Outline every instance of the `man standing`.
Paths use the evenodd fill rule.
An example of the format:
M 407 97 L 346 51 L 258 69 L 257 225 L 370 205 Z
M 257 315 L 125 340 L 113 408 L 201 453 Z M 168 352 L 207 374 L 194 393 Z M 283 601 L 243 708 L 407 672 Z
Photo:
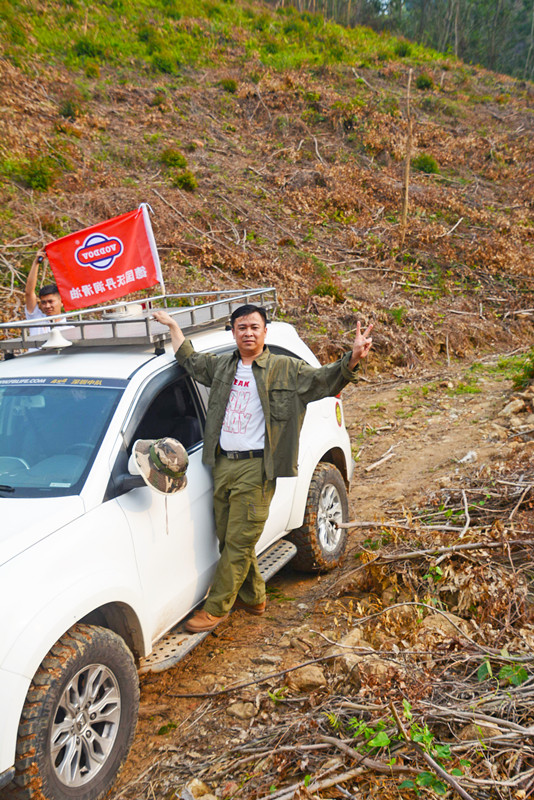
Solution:
M 60 314 L 62 310 L 61 303 L 61 299 L 58 288 L 56 284 L 48 284 L 41 287 L 37 298 L 36 290 L 39 266 L 43 261 L 47 254 L 43 249 L 37 252 L 29 272 L 25 288 L 25 315 L 27 320 L 40 320 L 47 316 L 52 316 Z M 39 326 L 30 328 L 30 334 L 37 336 L 49 332 L 50 328 L 47 326 Z
M 265 344 L 267 321 L 265 309 L 251 304 L 236 308 L 231 317 L 232 332 L 238 349 L 230 354 L 197 353 L 174 319 L 164 310 L 154 311 L 154 318 L 169 327 L 177 360 L 196 381 L 211 387 L 204 439 L 203 461 L 213 469 L 215 526 L 221 554 L 209 593 L 202 609 L 196 612 L 184 625 L 192 633 L 210 631 L 227 618 L 232 606 L 260 616 L 265 610 L 265 584 L 260 574 L 255 554 L 255 546 L 264 528 L 277 478 L 296 476 L 299 436 L 308 403 L 328 396 L 337 395 L 345 385 L 355 381 L 359 359 L 366 357 L 372 344 L 370 324 L 362 335 L 359 321 L 352 350 L 334 363 L 315 369 L 300 359 L 270 353 Z

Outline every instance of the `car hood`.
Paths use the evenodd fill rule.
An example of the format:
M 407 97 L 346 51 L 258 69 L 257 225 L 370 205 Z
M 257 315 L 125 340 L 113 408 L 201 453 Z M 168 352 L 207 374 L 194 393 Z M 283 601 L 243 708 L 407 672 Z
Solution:
M 68 497 L 38 498 L 0 498 L 0 566 L 69 523 L 84 513 L 84 505 L 80 496 L 66 496 Z

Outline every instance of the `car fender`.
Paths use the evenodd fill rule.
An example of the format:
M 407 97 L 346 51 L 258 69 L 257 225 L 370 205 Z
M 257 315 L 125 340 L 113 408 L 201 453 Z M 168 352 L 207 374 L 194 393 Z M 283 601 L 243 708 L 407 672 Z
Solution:
M 142 634 L 149 629 L 134 610 L 141 607 L 141 598 L 127 586 L 115 588 L 113 593 L 103 589 L 95 594 L 94 587 L 100 585 L 105 588 L 112 581 L 117 586 L 117 575 L 110 569 L 88 575 L 81 581 L 74 581 L 38 610 L 29 623 L 25 626 L 7 654 L 0 668 L 0 717 L 2 721 L 2 736 L 0 740 L 0 772 L 14 763 L 19 720 L 32 679 L 46 655 L 63 634 L 77 622 L 87 617 L 98 609 L 115 609 L 116 614 L 120 614 L 140 655 L 147 655 L 151 650 L 151 640 Z M 84 593 L 84 602 L 72 604 L 72 600 L 79 593 Z M 121 626 L 110 624 L 113 629 Z
M 3 565 L 0 589 L 0 607 L 11 610 L 6 614 L 0 646 L 0 717 L 2 724 L 0 771 L 13 764 L 19 719 L 30 683 L 39 666 L 51 648 L 65 632 L 81 619 L 106 625 L 124 636 L 129 646 L 141 656 L 150 653 L 152 620 L 147 618 L 129 527 L 118 505 L 112 500 L 60 529 Z M 94 619 L 94 611 L 103 608 L 104 612 Z
M 337 398 L 328 398 L 310 404 L 300 436 L 299 449 L 298 478 L 288 523 L 288 530 L 292 530 L 301 526 L 303 522 L 309 488 L 315 468 L 319 462 L 326 461 L 335 465 L 340 471 L 348 487 L 352 474 L 353 464 L 351 456 L 350 439 L 344 426 L 341 404 Z M 313 435 L 319 428 L 322 436 Z

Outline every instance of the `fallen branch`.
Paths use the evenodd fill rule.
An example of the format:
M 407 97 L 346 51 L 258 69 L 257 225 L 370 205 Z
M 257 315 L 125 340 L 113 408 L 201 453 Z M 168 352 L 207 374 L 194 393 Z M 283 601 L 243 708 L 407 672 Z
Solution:
M 522 503 L 527 493 L 532 489 L 533 485 L 534 484 L 529 484 L 524 490 L 519 500 L 510 514 L 507 521 L 511 521 Z
M 391 446 L 387 452 L 377 461 L 370 465 L 365 468 L 365 472 L 369 472 L 386 462 L 396 454 L 390 451 L 394 450 Z
M 379 95 L 379 91 L 370 84 L 364 77 L 360 76 L 354 68 L 352 68 L 352 71 L 357 80 L 359 80 L 363 82 L 370 90 Z
M 465 524 L 462 530 L 459 535 L 460 540 L 465 534 L 469 528 L 470 524 L 470 517 L 468 509 L 468 504 L 465 490 L 462 488 L 462 495 L 464 506 L 464 510 L 466 518 Z
M 454 232 L 454 231 L 464 219 L 465 218 L 461 217 L 459 219 L 453 227 L 448 231 L 439 235 L 437 238 L 441 238 L 449 235 Z
M 363 765 L 367 768 L 382 773 L 390 774 L 401 773 L 412 773 L 417 772 L 412 767 L 401 765 L 391 765 L 365 757 L 354 748 L 350 747 L 338 739 L 324 735 L 317 737 L 322 741 L 333 745 L 352 758 L 358 759 L 358 763 Z
M 435 773 L 445 781 L 465 800 L 476 800 L 473 796 L 468 793 L 455 778 L 444 770 L 439 763 L 416 742 L 412 740 L 407 732 L 394 704 L 390 702 L 390 707 L 402 737 L 411 748 L 422 757 Z
M 415 526 L 388 521 L 382 522 L 369 521 L 363 522 L 354 520 L 346 523 L 339 523 L 337 527 L 344 528 L 365 528 L 369 527 L 382 528 L 392 528 L 410 531 L 414 531 Z M 458 532 L 462 529 L 458 527 L 445 525 L 431 525 L 429 526 L 418 526 L 416 530 Z

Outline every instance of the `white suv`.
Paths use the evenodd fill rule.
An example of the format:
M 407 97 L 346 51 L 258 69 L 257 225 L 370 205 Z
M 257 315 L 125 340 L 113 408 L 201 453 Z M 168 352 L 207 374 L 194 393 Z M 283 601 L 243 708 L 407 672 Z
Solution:
M 178 625 L 206 595 L 218 556 L 213 520 L 211 471 L 201 461 L 207 390 L 189 378 L 175 360 L 165 329 L 151 318 L 150 309 L 158 303 L 174 314 L 199 351 L 225 352 L 234 347 L 233 337 L 223 324 L 233 309 L 248 301 L 274 306 L 272 289 L 242 293 L 220 293 L 210 302 L 192 295 L 154 298 L 139 307 L 123 304 L 121 313 L 73 314 L 52 325 L 52 337 L 34 338 L 25 323 L 16 323 L 22 338 L 0 341 L 7 354 L 0 367 L 0 796 L 17 799 L 43 795 L 50 800 L 94 800 L 107 792 L 131 745 L 137 717 L 139 669 L 159 669 L 173 664 L 205 636 L 185 634 Z M 338 565 L 346 545 L 345 529 L 337 527 L 348 515 L 347 491 L 353 465 L 339 397 L 309 404 L 300 440 L 298 477 L 279 479 L 266 527 L 257 546 L 267 577 L 290 558 L 298 569 L 325 570 Z M 148 488 L 140 476 L 127 472 L 132 443 L 138 438 L 155 439 L 165 436 L 178 438 L 188 450 L 189 462 L 187 487 L 166 497 Z M 319 367 L 319 362 L 289 324 L 271 322 L 266 342 L 273 352 L 286 353 Z M 42 349 L 13 357 L 21 347 Z

